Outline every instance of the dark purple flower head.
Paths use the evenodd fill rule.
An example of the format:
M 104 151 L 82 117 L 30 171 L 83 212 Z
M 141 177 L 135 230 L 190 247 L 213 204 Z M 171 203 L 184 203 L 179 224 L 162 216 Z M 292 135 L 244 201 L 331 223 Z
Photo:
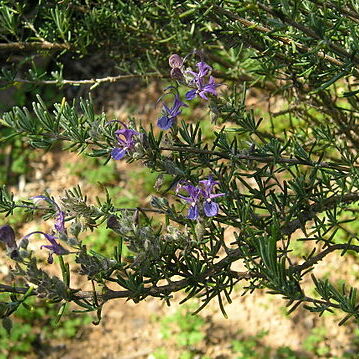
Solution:
M 54 236 L 43 232 L 41 231 L 35 231 L 28 234 L 23 238 L 27 239 L 34 234 L 41 234 L 52 244 L 48 245 L 42 245 L 39 249 L 45 248 L 49 250 L 50 252 L 48 258 L 48 263 L 51 264 L 53 263 L 53 254 L 60 255 L 64 255 L 69 254 L 69 251 L 56 241 L 57 237 Z
M 111 151 L 111 155 L 113 159 L 118 160 L 122 159 L 128 152 L 129 150 L 133 149 L 133 148 L 136 143 L 136 142 L 133 137 L 141 134 L 133 129 L 129 129 L 126 125 L 121 122 L 123 124 L 124 128 L 115 131 L 115 135 L 118 143 L 118 147 L 116 147 Z
M 177 187 L 176 192 L 178 197 L 188 202 L 190 205 L 187 218 L 192 219 L 197 219 L 199 215 L 199 210 L 198 205 L 201 193 L 201 189 L 195 186 L 187 184 L 185 185 L 179 184 Z M 177 193 L 181 190 L 185 190 L 188 194 L 188 197 L 179 194 Z
M 180 115 L 182 111 L 181 112 L 181 107 L 187 107 L 187 105 L 182 102 L 177 94 L 175 94 L 174 97 L 174 101 L 172 106 L 170 109 L 164 102 L 163 105 L 162 116 L 158 119 L 157 124 L 161 129 L 166 130 L 172 127 L 172 126 L 178 115 Z
M 172 78 L 179 81 L 183 82 L 184 78 L 184 76 L 180 68 L 172 68 L 170 74 L 171 78 Z
M 0 227 L 0 242 L 4 243 L 7 249 L 11 251 L 12 250 L 17 249 L 17 245 L 15 239 L 15 233 L 11 226 L 9 225 L 3 225 L 1 226 Z
M 37 200 L 42 200 L 46 201 L 52 205 L 56 208 L 56 221 L 54 226 L 56 230 L 57 231 L 61 233 L 66 233 L 65 222 L 65 213 L 62 211 L 57 203 L 48 197 L 40 195 L 38 196 L 36 196 L 29 198 L 33 200 L 39 199 Z
M 15 238 L 15 233 L 14 231 L 10 225 L 2 225 L 4 226 L 0 226 L 0 242 L 4 243 L 6 248 L 7 253 L 11 259 L 15 260 L 19 259 L 19 253 L 17 244 Z

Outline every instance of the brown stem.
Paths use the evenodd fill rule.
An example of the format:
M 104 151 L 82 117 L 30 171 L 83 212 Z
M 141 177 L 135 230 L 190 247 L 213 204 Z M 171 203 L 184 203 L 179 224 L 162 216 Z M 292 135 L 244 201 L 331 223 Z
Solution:
M 359 14 L 356 12 L 348 8 L 342 6 L 338 6 L 338 5 L 329 1 L 322 2 L 315 0 L 309 0 L 313 3 L 322 7 L 331 8 L 331 9 L 335 9 L 342 14 L 343 14 L 347 17 L 353 21 L 358 22 L 359 22 Z
M 264 10 L 268 13 L 275 17 L 279 18 L 284 22 L 296 28 L 304 33 L 309 36 L 317 40 L 322 40 L 318 34 L 311 29 L 303 25 L 296 22 L 279 11 L 258 2 L 257 3 L 258 7 Z M 331 42 L 328 42 L 328 47 L 334 52 L 340 56 L 354 60 L 358 65 L 359 59 L 357 56 L 353 56 L 349 53 L 343 48 Z
M 0 52 L 23 51 L 30 51 L 47 50 L 54 51 L 71 50 L 72 48 L 71 44 L 52 43 L 45 41 L 43 42 L 20 42 L 4 43 L 0 43 Z
M 107 82 L 115 82 L 125 80 L 150 77 L 153 78 L 162 78 L 169 77 L 158 73 L 148 73 L 146 74 L 132 74 L 126 75 L 110 76 L 103 78 L 94 79 L 76 80 L 65 80 L 67 79 L 59 80 L 36 80 L 18 79 L 14 79 L 11 83 L 24 83 L 28 84 L 47 85 L 84 85 L 99 84 Z
M 225 10 L 218 6 L 216 6 L 216 11 L 222 14 L 231 19 L 239 22 L 245 27 L 253 29 L 254 31 L 258 31 L 264 33 L 270 37 L 287 45 L 293 45 L 297 48 L 302 52 L 309 53 L 313 53 L 313 49 L 302 44 L 285 37 L 280 36 L 276 35 L 273 35 L 273 30 L 238 16 L 238 15 L 231 12 L 227 10 Z M 344 66 L 344 62 L 326 54 L 321 51 L 316 52 L 316 56 L 325 60 L 335 65 L 340 67 Z
M 294 266 L 288 269 L 289 273 L 302 272 L 302 271 L 311 267 L 315 264 L 320 261 L 326 256 L 332 252 L 338 250 L 352 250 L 356 252 L 359 252 L 359 246 L 355 245 L 345 244 L 336 244 L 327 248 L 315 256 L 311 257 L 311 258 L 300 265 L 298 265 Z
M 350 193 L 340 196 L 341 195 L 336 196 L 326 199 L 321 203 L 314 204 L 307 209 L 303 211 L 298 214 L 298 218 L 292 221 L 285 224 L 281 229 L 282 233 L 286 235 L 289 235 L 293 233 L 298 229 L 302 227 L 308 221 L 314 218 L 316 214 L 333 208 L 339 203 L 351 203 L 359 200 L 359 193 Z

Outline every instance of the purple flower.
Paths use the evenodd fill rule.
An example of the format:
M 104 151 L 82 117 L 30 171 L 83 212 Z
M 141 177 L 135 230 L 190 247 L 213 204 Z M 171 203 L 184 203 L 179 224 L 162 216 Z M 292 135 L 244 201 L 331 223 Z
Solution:
M 226 195 L 223 193 L 212 194 L 211 191 L 212 193 L 214 186 L 219 183 L 215 181 L 214 180 L 211 176 L 206 180 L 199 181 L 202 185 L 202 195 L 205 202 L 204 203 L 203 207 L 205 215 L 208 217 L 216 216 L 218 213 L 219 208 L 217 203 L 212 201 L 212 199 Z
M 190 206 L 187 218 L 192 219 L 197 219 L 200 213 L 200 209 L 199 205 L 202 204 L 204 216 L 211 217 L 218 215 L 219 207 L 217 203 L 212 200 L 215 198 L 220 197 L 225 195 L 225 193 L 218 193 L 216 194 L 212 193 L 215 185 L 219 184 L 210 176 L 207 180 L 203 180 L 199 181 L 200 186 L 195 186 L 187 184 L 178 184 L 177 186 L 176 193 L 178 197 L 190 203 Z M 188 197 L 178 194 L 179 190 L 184 190 L 188 192 Z
M 179 184 L 177 187 L 176 192 L 178 197 L 190 203 L 190 207 L 189 209 L 187 218 L 192 219 L 197 219 L 199 215 L 199 210 L 198 205 L 201 193 L 201 189 L 195 186 L 191 185 L 183 185 Z M 178 194 L 179 190 L 184 190 L 188 192 L 188 197 Z
M 208 64 L 202 61 L 196 64 L 197 68 L 198 66 L 198 71 L 197 73 L 193 71 L 189 70 L 186 72 L 193 76 L 193 78 L 192 82 L 196 84 L 198 88 L 203 86 L 204 77 L 206 77 L 212 69 Z
M 187 107 L 187 105 L 182 102 L 177 94 L 175 94 L 174 97 L 174 102 L 171 108 L 167 108 L 169 107 L 164 103 L 163 104 L 163 116 L 158 119 L 157 124 L 162 130 L 166 130 L 172 127 L 172 126 L 178 115 L 180 115 L 182 111 L 181 112 L 181 107 Z
M 210 73 L 212 69 L 207 63 L 202 61 L 198 63 L 197 62 L 198 72 L 196 72 L 189 70 L 186 72 L 191 75 L 193 79 L 189 83 L 190 86 L 194 86 L 197 88 L 191 90 L 186 93 L 185 97 L 187 100 L 191 100 L 198 96 L 208 101 L 206 94 L 211 94 L 217 96 L 216 88 L 221 85 L 216 84 L 213 76 L 209 76 L 207 84 L 205 80 Z
M 64 255 L 69 254 L 69 251 L 56 241 L 57 237 L 54 236 L 43 232 L 41 231 L 35 231 L 28 234 L 23 239 L 27 239 L 34 234 L 40 234 L 44 235 L 47 240 L 52 244 L 48 245 L 42 245 L 39 249 L 45 248 L 49 250 L 50 252 L 48 258 L 48 263 L 51 264 L 53 263 L 53 254 L 60 255 Z
M 133 138 L 135 136 L 140 135 L 140 133 L 134 130 L 127 128 L 127 126 L 126 125 L 122 123 L 125 128 L 124 129 L 116 130 L 115 133 L 116 138 L 118 143 L 118 147 L 116 147 L 111 151 L 111 155 L 113 159 L 118 160 L 122 159 L 128 152 L 130 150 L 133 148 L 136 142 Z
M 65 222 L 65 213 L 62 211 L 57 203 L 48 197 L 40 195 L 38 196 L 36 196 L 29 198 L 33 200 L 36 199 L 37 199 L 46 201 L 52 205 L 56 208 L 56 221 L 54 226 L 56 230 L 57 231 L 61 233 L 66 233 Z
M 217 93 L 216 88 L 221 85 L 215 83 L 214 79 L 211 75 L 207 84 L 203 85 L 198 82 L 197 83 L 197 89 L 195 89 L 191 90 L 186 93 L 185 97 L 187 100 L 191 100 L 195 98 L 197 95 L 206 100 L 209 98 L 205 95 L 207 94 L 211 94 L 217 97 Z

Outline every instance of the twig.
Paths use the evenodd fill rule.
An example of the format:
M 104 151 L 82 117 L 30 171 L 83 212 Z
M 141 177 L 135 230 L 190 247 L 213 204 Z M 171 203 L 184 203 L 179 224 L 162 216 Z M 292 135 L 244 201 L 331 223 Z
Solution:
M 284 22 L 296 28 L 304 33 L 309 36 L 317 40 L 322 40 L 318 34 L 311 29 L 303 25 L 296 22 L 283 14 L 279 11 L 269 7 L 257 1 L 257 6 L 264 10 L 268 13 L 274 16 L 280 18 Z M 354 60 L 358 65 L 359 59 L 357 56 L 353 56 L 349 53 L 343 48 L 329 41 L 327 44 L 330 49 L 334 52 L 340 56 Z
M 158 78 L 164 78 L 169 77 L 158 73 L 157 73 L 148 73 L 144 74 L 134 74 L 126 75 L 110 76 L 102 78 L 95 79 L 75 80 L 65 80 L 67 79 L 59 80 L 33 80 L 21 79 L 15 78 L 11 83 L 24 83 L 28 84 L 47 85 L 67 85 L 65 84 L 73 85 L 83 85 L 100 84 L 106 82 L 115 82 L 119 81 L 145 77 Z
M 73 48 L 70 44 L 52 43 L 45 41 L 43 42 L 20 42 L 4 43 L 0 43 L 0 52 L 21 51 L 28 51 L 47 50 L 56 51 L 69 50 Z
M 316 214 L 333 208 L 339 203 L 351 203 L 359 200 L 359 193 L 350 193 L 342 196 L 334 196 L 325 200 L 324 199 L 322 203 L 318 203 L 311 206 L 308 209 L 301 212 L 297 215 L 298 218 L 284 225 L 281 229 L 282 233 L 286 235 L 289 235 L 293 233 L 299 228 L 303 226 L 306 222 L 314 218 Z
M 102 78 L 95 79 L 73 80 L 64 79 L 56 80 L 33 80 L 17 78 L 7 82 L 10 84 L 22 83 L 26 84 L 43 85 L 72 85 L 76 86 L 85 85 L 92 85 L 106 83 L 112 83 L 120 81 L 133 79 L 140 78 L 157 78 L 159 79 L 168 78 L 171 76 L 162 74 L 155 72 L 151 73 L 122 75 L 114 76 L 110 76 Z M 229 76 L 225 74 L 218 72 L 214 71 L 213 74 L 216 77 L 225 80 L 240 82 L 248 81 L 253 79 L 249 77 L 240 75 L 237 77 Z
M 329 247 L 324 250 L 315 256 L 311 257 L 311 258 L 300 265 L 298 265 L 294 266 L 288 269 L 289 273 L 302 272 L 302 271 L 311 267 L 315 264 L 320 261 L 326 256 L 332 252 L 338 250 L 352 250 L 356 252 L 359 252 L 359 246 L 355 245 L 345 244 L 336 244 L 334 245 Z
M 348 8 L 343 7 L 329 1 L 326 1 L 323 3 L 319 1 L 315 0 L 309 0 L 313 3 L 322 7 L 328 7 L 332 9 L 335 9 L 342 14 L 343 14 L 351 20 L 356 22 L 359 23 L 359 14 L 356 12 Z
M 272 38 L 281 42 L 287 45 L 293 45 L 301 51 L 309 53 L 313 53 L 314 51 L 313 49 L 297 42 L 288 38 L 276 35 L 273 34 L 273 30 L 253 22 L 246 19 L 242 18 L 235 14 L 227 10 L 225 10 L 218 6 L 215 6 L 216 11 L 221 13 L 231 19 L 240 22 L 244 26 L 260 32 L 264 33 Z M 314 54 L 320 58 L 322 58 L 337 66 L 343 67 L 345 63 L 331 56 L 327 55 L 323 51 L 319 51 Z

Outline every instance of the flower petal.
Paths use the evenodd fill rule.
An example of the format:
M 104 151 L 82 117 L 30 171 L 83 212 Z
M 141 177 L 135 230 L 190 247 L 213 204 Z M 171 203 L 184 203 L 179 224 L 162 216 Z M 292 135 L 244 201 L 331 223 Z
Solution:
M 111 155 L 113 159 L 118 160 L 122 159 L 125 155 L 126 154 L 126 150 L 118 148 L 114 148 L 111 152 Z
M 203 207 L 204 208 L 204 212 L 207 217 L 209 217 L 216 216 L 218 213 L 218 204 L 212 201 L 206 201 Z
M 158 119 L 157 124 L 162 130 L 166 130 L 172 127 L 173 123 L 173 117 L 163 116 L 162 117 Z
M 195 98 L 196 96 L 196 92 L 198 91 L 194 89 L 189 91 L 185 94 L 186 101 L 187 100 L 191 100 Z
M 189 209 L 187 218 L 194 220 L 198 218 L 199 213 L 198 211 L 198 207 L 196 204 L 195 206 L 191 206 Z

